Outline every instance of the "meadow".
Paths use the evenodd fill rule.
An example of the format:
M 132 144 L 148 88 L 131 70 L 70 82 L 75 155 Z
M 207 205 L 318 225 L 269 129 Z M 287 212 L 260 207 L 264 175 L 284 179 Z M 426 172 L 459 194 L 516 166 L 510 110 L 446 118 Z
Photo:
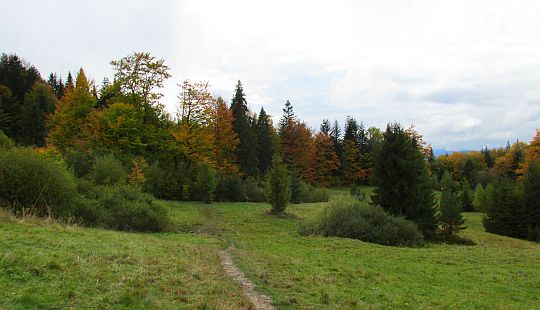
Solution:
M 6 214 L 0 215 L 0 308 L 19 309 L 95 308 L 102 309 L 235 309 L 252 307 L 243 294 L 241 287 L 227 276 L 220 263 L 218 251 L 228 249 L 238 266 L 257 286 L 257 290 L 272 298 L 274 306 L 279 309 L 489 309 L 540 309 L 540 244 L 483 232 L 480 213 L 464 213 L 466 228 L 459 235 L 472 241 L 474 245 L 429 244 L 420 248 L 389 247 L 343 238 L 303 237 L 298 234 L 298 227 L 304 220 L 314 217 L 326 203 L 289 205 L 285 216 L 278 217 L 267 214 L 270 206 L 264 203 L 224 203 L 166 202 L 174 222 L 170 231 L 161 233 L 129 233 L 87 228 L 30 218 L 16 219 Z M 333 190 L 333 196 L 348 195 L 342 190 Z

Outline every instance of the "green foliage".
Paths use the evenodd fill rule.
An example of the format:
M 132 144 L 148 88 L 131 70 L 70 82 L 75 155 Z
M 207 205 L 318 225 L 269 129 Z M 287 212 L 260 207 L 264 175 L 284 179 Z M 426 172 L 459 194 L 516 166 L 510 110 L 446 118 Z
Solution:
M 300 230 L 300 235 L 313 235 L 332 236 L 357 239 L 367 242 L 376 243 L 386 245 L 415 247 L 423 244 L 423 237 L 415 224 L 401 217 L 395 217 L 385 212 L 382 208 L 369 205 L 357 200 L 347 200 L 344 199 L 332 201 L 315 220 L 305 223 Z
M 256 155 L 258 162 L 258 170 L 261 175 L 265 175 L 271 165 L 271 161 L 274 153 L 274 144 L 272 140 L 272 129 L 273 131 L 271 120 L 263 108 L 261 108 L 258 119 L 256 125 L 257 144 L 256 147 Z
M 475 210 L 480 212 L 484 212 L 487 203 L 485 190 L 484 189 L 481 183 L 478 183 L 475 189 L 474 198 L 472 203 Z
M 448 190 L 449 191 L 453 191 L 457 190 L 457 183 L 453 181 L 452 177 L 449 171 L 448 170 L 444 170 L 444 172 L 440 182 L 441 186 L 441 190 L 444 191 Z
M 170 221 L 169 215 L 167 209 L 158 202 L 154 200 L 152 196 L 147 194 L 141 193 L 139 189 L 126 185 L 106 186 L 100 185 L 96 185 L 86 180 L 80 180 L 78 184 L 78 188 L 82 196 L 77 199 L 75 214 L 85 225 L 102 227 L 119 230 L 132 231 L 162 231 L 167 227 Z
M 119 157 L 126 154 L 134 156 L 139 156 L 144 153 L 145 145 L 144 141 L 145 129 L 143 122 L 143 114 L 130 104 L 119 103 L 115 103 L 105 109 L 93 114 L 91 125 L 92 127 L 90 140 L 92 140 L 93 148 L 113 153 Z
M 524 216 L 525 220 L 524 224 L 526 231 L 526 238 L 530 240 L 540 241 L 540 174 L 538 164 L 533 162 L 529 164 L 529 168 L 524 177 L 523 186 L 524 202 Z
M 45 146 L 46 128 L 46 122 L 51 114 L 54 112 L 57 102 L 57 98 L 48 84 L 40 82 L 37 82 L 25 96 L 20 114 L 21 134 L 21 142 L 27 145 L 37 146 L 41 147 Z
M 237 202 L 246 201 L 247 199 L 246 187 L 241 178 L 238 174 L 230 174 L 232 175 L 220 176 L 216 190 L 216 199 L 220 201 L 235 201 Z
M 158 162 L 156 161 L 144 169 L 145 182 L 143 188 L 144 191 L 152 194 L 156 197 L 161 199 L 176 200 L 190 199 L 189 190 L 189 174 L 185 163 L 180 162 L 176 165 L 166 162 Z M 184 187 L 188 191 L 184 194 Z
M 487 206 L 483 223 L 487 232 L 504 235 L 512 237 L 523 238 L 526 234 L 526 228 L 524 224 L 528 221 L 524 209 L 522 195 L 515 182 L 505 177 L 502 177 L 492 183 L 493 187 L 487 191 Z
M 465 212 L 470 212 L 474 211 L 473 200 L 471 189 L 469 183 L 465 178 L 461 184 L 461 188 L 460 199 L 461 209 Z
M 462 168 L 461 174 L 461 178 L 466 180 L 470 186 L 476 186 L 477 178 L 477 172 L 478 174 L 477 168 L 475 164 L 471 158 L 467 158 Z
M 290 173 L 289 179 L 290 193 L 291 199 L 290 197 L 290 202 L 296 204 L 301 202 L 301 196 L 303 191 L 305 191 L 305 183 L 303 183 L 301 178 L 298 172 L 294 170 Z
M 0 200 L 4 206 L 6 206 L 18 213 L 23 212 L 23 209 L 29 209 L 34 213 L 41 216 L 46 215 L 50 215 L 58 217 L 66 217 L 70 215 L 73 200 L 76 195 L 76 186 L 74 176 L 68 172 L 65 166 L 56 161 L 35 153 L 31 149 L 17 148 L 13 148 L 8 150 L 0 149 Z
M 291 194 L 289 184 L 289 177 L 287 169 L 280 156 L 276 152 L 272 160 L 272 165 L 269 171 L 268 176 L 268 191 L 267 189 L 268 200 L 272 207 L 271 213 L 276 214 L 280 214 L 284 212 L 287 205 L 291 197 Z
M 241 172 L 249 176 L 254 176 L 258 174 L 258 163 L 256 153 L 257 149 L 256 144 L 256 134 L 254 128 L 255 121 L 251 119 L 243 88 L 241 81 L 238 81 L 233 99 L 232 98 L 231 108 L 233 116 L 233 129 L 238 136 L 239 142 L 236 152 L 237 156 L 236 155 Z
M 114 155 L 109 154 L 104 156 L 98 157 L 95 160 L 91 170 L 87 175 L 87 178 L 91 180 L 98 185 L 113 185 L 122 184 L 126 182 L 127 178 L 127 174 L 126 170 L 122 165 L 120 161 L 113 156 Z
M 22 113 L 21 109 L 24 103 L 25 96 L 31 89 L 35 83 L 41 81 L 41 77 L 37 69 L 33 66 L 27 64 L 24 60 L 13 54 L 9 55 L 2 53 L 0 60 L 0 127 L 6 134 L 18 143 L 22 143 L 24 129 L 21 123 L 21 119 Z
M 76 176 L 80 178 L 88 174 L 92 169 L 94 158 L 91 154 L 79 150 L 73 149 L 67 150 L 64 155 L 64 158 L 69 168 L 73 170 Z
M 14 141 L 7 136 L 6 136 L 2 130 L 0 130 L 0 150 L 3 149 L 10 149 L 14 147 L 15 147 L 15 145 Z
M 441 228 L 445 238 L 448 238 L 455 234 L 461 230 L 464 229 L 463 224 L 464 222 L 461 213 L 462 210 L 461 205 L 460 198 L 457 191 L 449 187 L 443 187 L 440 200 L 439 209 L 439 219 L 441 224 Z
M 372 200 L 375 204 L 380 206 L 389 213 L 396 216 L 402 216 L 416 223 L 426 237 L 431 236 L 437 227 L 434 204 L 434 199 L 424 157 L 419 148 L 418 141 L 407 134 L 398 123 L 388 124 L 381 143 L 374 158 L 373 182 L 376 187 Z
M 306 203 L 327 202 L 329 199 L 329 194 L 327 189 L 323 188 L 317 188 L 312 185 L 305 182 L 301 181 L 299 185 L 299 191 L 297 201 L 297 203 Z
M 213 203 L 215 196 L 216 185 L 217 186 L 216 172 L 207 162 L 202 162 L 197 164 L 197 171 L 195 183 L 195 190 L 194 195 L 197 199 L 206 203 Z
M 115 61 L 111 61 L 111 65 L 113 65 L 115 70 L 115 79 L 121 89 L 126 95 L 130 102 L 138 111 L 143 113 L 143 120 L 144 124 L 151 123 L 161 117 L 163 108 L 158 101 L 163 95 L 157 91 L 163 87 L 163 82 L 171 76 L 169 72 L 169 67 L 165 65 L 163 59 L 157 59 L 146 52 L 136 52 Z
M 265 188 L 266 186 L 264 182 L 258 181 L 253 178 L 249 178 L 244 181 L 247 201 L 254 202 L 264 202 L 266 197 L 265 196 Z

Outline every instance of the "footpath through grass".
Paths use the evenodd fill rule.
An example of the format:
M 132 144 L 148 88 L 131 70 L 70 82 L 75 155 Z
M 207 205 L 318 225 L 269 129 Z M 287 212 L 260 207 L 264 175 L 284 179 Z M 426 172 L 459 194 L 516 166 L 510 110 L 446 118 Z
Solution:
M 324 207 L 324 203 L 293 205 L 288 207 L 289 216 L 278 218 L 266 214 L 268 204 L 246 203 L 218 203 L 210 205 L 195 203 L 169 203 L 177 230 L 185 232 L 150 234 L 128 233 L 50 225 L 40 225 L 0 219 L 0 308 L 44 308 L 69 304 L 79 308 L 149 308 L 172 309 L 182 308 L 231 309 L 249 307 L 238 285 L 226 277 L 216 252 L 229 244 L 234 243 L 233 255 L 237 264 L 258 286 L 258 290 L 272 298 L 275 306 L 280 309 L 392 309 L 397 308 L 540 309 L 540 244 L 484 233 L 479 213 L 465 213 L 467 229 L 460 235 L 475 242 L 474 246 L 436 244 L 414 249 L 381 246 L 343 238 L 303 237 L 298 235 L 298 226 L 305 219 L 313 217 Z

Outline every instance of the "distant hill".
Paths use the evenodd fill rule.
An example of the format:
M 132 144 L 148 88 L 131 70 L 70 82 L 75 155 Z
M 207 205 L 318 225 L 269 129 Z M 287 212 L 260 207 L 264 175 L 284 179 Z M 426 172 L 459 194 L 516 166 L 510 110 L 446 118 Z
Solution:
M 433 149 L 434 155 L 436 157 L 447 154 L 449 155 L 456 152 L 462 153 L 471 152 L 471 150 L 454 150 L 454 151 L 443 149 Z

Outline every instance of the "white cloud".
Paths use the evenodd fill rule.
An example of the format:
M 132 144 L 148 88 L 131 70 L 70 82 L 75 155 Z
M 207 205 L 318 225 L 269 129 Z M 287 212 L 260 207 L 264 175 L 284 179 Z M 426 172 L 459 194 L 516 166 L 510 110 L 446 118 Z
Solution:
M 175 111 L 177 84 L 184 79 L 209 80 L 216 95 L 231 99 L 238 78 L 243 81 L 250 106 L 258 111 L 262 105 L 278 119 L 285 100 L 290 99 L 300 117 L 316 129 L 323 117 L 343 121 L 346 115 L 352 115 L 367 124 L 382 127 L 389 121 L 398 121 L 405 125 L 413 123 L 435 147 L 455 149 L 477 149 L 485 145 L 503 145 L 507 139 L 529 140 L 540 121 L 540 22 L 537 16 L 540 6 L 537 1 L 332 1 L 209 1 L 95 1 L 86 6 L 70 1 L 35 2 L 22 0 L 7 2 L 3 7 L 10 12 L 0 28 L 0 40 L 8 52 L 15 52 L 37 66 L 45 74 L 51 71 L 64 72 L 82 66 L 99 81 L 104 76 L 113 75 L 108 62 L 135 50 L 145 50 L 165 59 L 173 71 L 173 80 L 166 82 L 165 101 L 171 111 Z

